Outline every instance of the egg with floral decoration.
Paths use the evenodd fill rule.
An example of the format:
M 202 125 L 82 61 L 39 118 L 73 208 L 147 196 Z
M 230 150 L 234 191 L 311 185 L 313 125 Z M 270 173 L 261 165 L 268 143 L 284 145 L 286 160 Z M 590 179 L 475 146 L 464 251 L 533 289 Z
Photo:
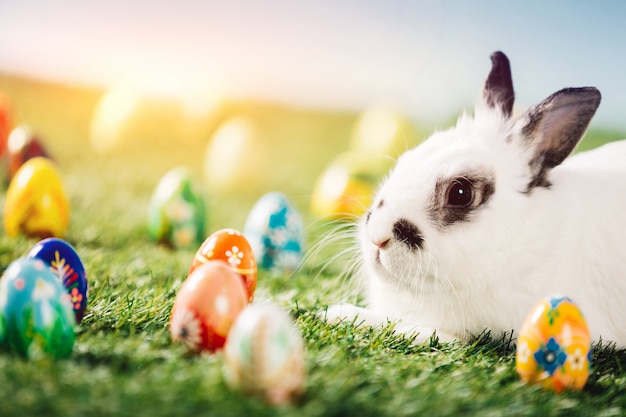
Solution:
M 169 171 L 160 180 L 153 194 L 149 204 L 148 219 L 148 227 L 150 235 L 155 241 L 166 244 L 178 249 L 195 247 L 203 241 L 205 235 L 206 209 L 204 199 L 193 182 L 191 173 L 186 167 L 180 166 Z
M 42 142 L 41 138 L 35 133 L 31 127 L 23 125 L 12 130 L 8 138 L 6 158 L 7 170 L 6 175 L 7 181 L 11 180 L 18 170 L 26 161 L 35 157 L 45 157 L 50 158 L 49 154 Z
M 65 192 L 57 166 L 52 160 L 44 157 L 35 157 L 27 161 L 20 167 L 11 181 L 6 194 L 4 213 L 4 224 L 7 235 L 13 238 L 21 233 L 31 237 L 56 237 L 63 238 L 69 226 L 69 217 L 70 207 L 68 198 Z
M 258 266 L 263 269 L 282 272 L 295 270 L 300 264 L 303 257 L 305 239 L 303 221 L 299 213 L 290 202 L 284 194 L 277 192 L 271 192 L 261 197 L 255 204 L 247 217 L 244 229 L 244 235 L 248 240 L 252 248 Z
M 293 401 L 304 390 L 305 376 L 305 362 L 303 342 L 287 313 L 273 304 L 250 304 L 238 317 L 229 334 L 224 350 L 224 364 L 223 371 L 226 382 L 232 388 L 250 395 L 257 395 L 273 405 L 282 405 Z
M 69 294 L 43 261 L 39 259 L 23 257 L 12 262 L 8 267 L 0 280 L 0 310 L 4 318 L 5 331 L 4 342 L 11 351 L 18 353 L 28 358 L 48 357 L 59 358 L 69 357 L 73 348 L 75 337 L 75 320 Z
M 589 376 L 592 357 L 591 336 L 585 319 L 580 309 L 569 297 L 554 295 L 542 300 L 535 305 L 525 320 L 520 330 L 517 342 L 516 361 L 516 370 L 524 382 L 541 385 L 546 389 L 561 392 L 566 389 L 575 390 L 582 390 Z
M 173 341 L 184 344 L 191 352 L 199 352 L 204 351 L 213 352 L 223 347 L 232 324 L 240 313 L 248 305 L 248 295 L 240 276 L 233 272 L 229 264 L 220 260 L 212 260 L 198 266 L 187 278 L 181 287 L 176 297 L 173 307 L 170 320 L 170 330 Z
M 81 322 L 86 311 L 88 295 L 88 282 L 85 268 L 76 250 L 67 242 L 58 238 L 49 238 L 40 241 L 25 255 L 30 258 L 37 258 L 43 260 L 60 283 L 62 283 L 69 295 L 77 324 Z
M 212 260 L 222 260 L 229 264 L 231 269 L 241 277 L 247 292 L 249 300 L 252 301 L 256 287 L 257 281 L 257 267 L 253 251 L 249 243 L 240 231 L 230 228 L 219 230 L 207 237 L 198 250 L 195 255 L 190 268 L 188 274 L 192 273 L 196 267 Z

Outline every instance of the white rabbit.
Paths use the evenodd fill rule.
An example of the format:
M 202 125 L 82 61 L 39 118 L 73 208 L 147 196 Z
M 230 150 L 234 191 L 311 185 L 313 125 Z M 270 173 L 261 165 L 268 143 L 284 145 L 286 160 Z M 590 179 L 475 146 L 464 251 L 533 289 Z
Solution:
M 518 330 L 533 305 L 548 295 L 565 294 L 576 302 L 586 317 L 593 339 L 615 342 L 618 347 L 626 347 L 626 141 L 620 141 L 566 159 L 581 139 L 600 102 L 600 92 L 594 88 L 566 88 L 552 95 L 516 119 L 512 115 L 514 95 L 508 59 L 501 51 L 491 55 L 492 68 L 486 82 L 481 104 L 476 108 L 474 118 L 463 115 L 454 128 L 435 133 L 420 145 L 404 153 L 381 186 L 370 209 L 359 223 L 359 240 L 365 271 L 367 309 L 348 304 L 332 305 L 326 312 L 327 319 L 355 319 L 358 324 L 377 325 L 395 321 L 397 331 L 418 334 L 416 342 L 428 340 L 434 331 L 442 341 L 467 341 L 488 329 L 494 335 Z

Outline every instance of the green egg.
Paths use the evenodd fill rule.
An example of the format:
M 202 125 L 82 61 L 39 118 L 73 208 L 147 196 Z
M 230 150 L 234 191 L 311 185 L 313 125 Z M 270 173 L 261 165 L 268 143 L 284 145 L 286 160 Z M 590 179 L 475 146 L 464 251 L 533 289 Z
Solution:
M 63 286 L 52 273 L 42 260 L 29 258 L 19 258 L 11 263 L 0 280 L 0 341 L 10 350 L 28 358 L 47 356 L 55 358 L 65 358 L 71 355 L 75 339 L 75 321 L 71 302 L 68 294 Z

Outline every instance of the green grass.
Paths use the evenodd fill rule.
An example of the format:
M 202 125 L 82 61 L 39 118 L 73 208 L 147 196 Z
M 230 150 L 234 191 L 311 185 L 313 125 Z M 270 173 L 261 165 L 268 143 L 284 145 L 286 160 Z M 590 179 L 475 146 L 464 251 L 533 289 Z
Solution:
M 294 275 L 273 275 L 261 270 L 256 299 L 274 301 L 291 313 L 306 345 L 307 380 L 305 394 L 293 405 L 275 408 L 230 390 L 223 381 L 221 355 L 189 356 L 181 346 L 171 344 L 168 327 L 170 310 L 191 261 L 194 251 L 172 251 L 150 241 L 145 228 L 147 205 L 155 183 L 169 168 L 184 163 L 200 175 L 204 143 L 219 122 L 232 114 L 243 114 L 255 120 L 275 153 L 273 163 L 283 167 L 269 174 L 256 189 L 242 193 L 235 190 L 218 193 L 206 190 L 210 200 L 209 222 L 211 231 L 226 227 L 242 228 L 251 204 L 263 193 L 277 189 L 286 192 L 306 218 L 310 249 L 323 239 L 333 227 L 308 216 L 308 201 L 314 179 L 330 158 L 346 146 L 354 114 L 332 114 L 270 106 L 227 104 L 213 120 L 196 124 L 183 147 L 170 139 L 181 132 L 170 126 L 182 123 L 175 117 L 168 119 L 169 127 L 136 130 L 137 137 L 110 155 L 96 155 L 88 146 L 89 116 L 99 94 L 0 76 L 0 88 L 13 98 L 17 119 L 37 127 L 50 145 L 51 152 L 61 165 L 72 206 L 71 228 L 66 239 L 75 246 L 86 266 L 90 281 L 89 306 L 70 359 L 55 362 L 48 360 L 28 361 L 8 353 L 0 353 L 0 415 L 118 416 L 277 415 L 318 416 L 347 415 L 379 416 L 426 415 L 574 415 L 617 416 L 626 414 L 626 353 L 607 346 L 594 346 L 594 368 L 584 391 L 558 395 L 520 383 L 514 368 L 514 342 L 506 335 L 482 335 L 469 345 L 436 343 L 418 346 L 386 329 L 356 328 L 353 323 L 325 324 L 315 314 L 328 304 L 346 297 L 354 299 L 353 287 L 339 277 L 346 259 L 322 267 L 333 253 L 350 242 L 326 247 Z M 12 239 L 0 232 L 0 267 L 3 271 L 12 260 L 26 253 L 36 240 L 21 237 Z M 596 141 L 601 142 L 616 136 L 610 131 Z M 296 148 L 301 158 L 286 158 Z

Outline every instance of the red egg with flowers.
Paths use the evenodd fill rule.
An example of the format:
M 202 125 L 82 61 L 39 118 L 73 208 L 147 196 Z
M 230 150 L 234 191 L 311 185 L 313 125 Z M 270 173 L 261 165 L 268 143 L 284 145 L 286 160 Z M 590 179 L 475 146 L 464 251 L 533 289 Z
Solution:
M 170 330 L 173 341 L 183 343 L 190 351 L 195 352 L 207 351 L 212 352 L 222 348 L 232 325 L 241 312 L 248 304 L 247 293 L 239 276 L 232 271 L 228 264 L 222 261 L 215 260 L 204 263 L 193 270 L 181 287 L 175 300 L 170 319 Z

